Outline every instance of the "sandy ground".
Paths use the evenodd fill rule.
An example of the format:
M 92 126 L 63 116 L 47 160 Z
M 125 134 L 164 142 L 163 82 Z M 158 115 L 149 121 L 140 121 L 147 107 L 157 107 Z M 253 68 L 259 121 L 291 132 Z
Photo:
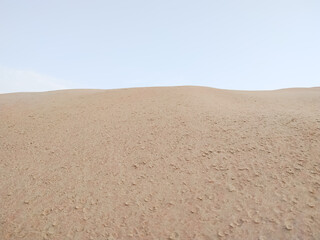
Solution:
M 200 87 L 171 87 L 167 88 L 146 88 L 111 90 L 70 90 L 39 93 L 0 94 L 0 239 L 172 239 L 260 239 L 320 239 L 320 88 L 253 92 L 220 90 Z

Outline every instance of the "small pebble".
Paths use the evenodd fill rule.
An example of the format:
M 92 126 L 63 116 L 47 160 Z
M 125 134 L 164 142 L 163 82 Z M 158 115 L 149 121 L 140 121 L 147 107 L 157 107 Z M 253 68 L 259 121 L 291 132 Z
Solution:
M 315 206 L 315 203 L 313 202 L 308 202 L 307 205 L 312 208 L 316 207 Z
M 48 230 L 48 234 L 52 235 L 54 232 L 54 228 L 52 227 L 51 226 Z
M 228 185 L 228 190 L 231 192 L 235 191 L 236 189 L 233 185 L 229 184 L 231 185 Z
M 293 229 L 293 225 L 288 221 L 286 221 L 285 224 L 285 228 L 290 231 L 291 230 Z
M 260 222 L 260 220 L 257 216 L 256 219 L 255 217 L 253 221 L 255 222 L 253 223 L 259 224 Z

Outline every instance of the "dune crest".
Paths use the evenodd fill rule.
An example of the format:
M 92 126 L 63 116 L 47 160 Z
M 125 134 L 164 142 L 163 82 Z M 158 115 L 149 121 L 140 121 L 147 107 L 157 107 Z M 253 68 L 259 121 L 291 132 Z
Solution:
M 165 87 L 110 90 L 72 90 L 36 93 L 0 94 L 0 205 L 0 239 L 205 239 L 320 239 L 320 88 L 249 92 L 221 90 L 202 87 Z

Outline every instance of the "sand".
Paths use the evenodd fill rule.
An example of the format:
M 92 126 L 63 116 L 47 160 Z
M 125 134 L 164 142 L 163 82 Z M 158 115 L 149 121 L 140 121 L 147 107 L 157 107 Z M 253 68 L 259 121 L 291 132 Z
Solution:
M 298 89 L 288 89 L 273 91 L 231 91 L 200 87 L 170 87 L 166 88 L 143 88 L 112 90 L 71 90 L 35 93 L 0 94 L 0 239 L 172 239 L 260 239 L 320 239 L 320 88 Z

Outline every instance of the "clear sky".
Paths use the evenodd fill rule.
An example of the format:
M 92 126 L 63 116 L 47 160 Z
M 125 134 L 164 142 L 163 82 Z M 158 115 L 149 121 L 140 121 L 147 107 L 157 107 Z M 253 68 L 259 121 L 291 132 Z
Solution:
M 0 0 L 0 92 L 37 91 L 72 88 L 94 88 L 105 89 L 152 86 L 189 85 L 209 86 L 217 88 L 254 90 L 320 86 L 320 0 L 270 0 L 266 1 L 248 0 L 146 0 L 82 1 L 56 0 L 52 1 L 34 0 Z

